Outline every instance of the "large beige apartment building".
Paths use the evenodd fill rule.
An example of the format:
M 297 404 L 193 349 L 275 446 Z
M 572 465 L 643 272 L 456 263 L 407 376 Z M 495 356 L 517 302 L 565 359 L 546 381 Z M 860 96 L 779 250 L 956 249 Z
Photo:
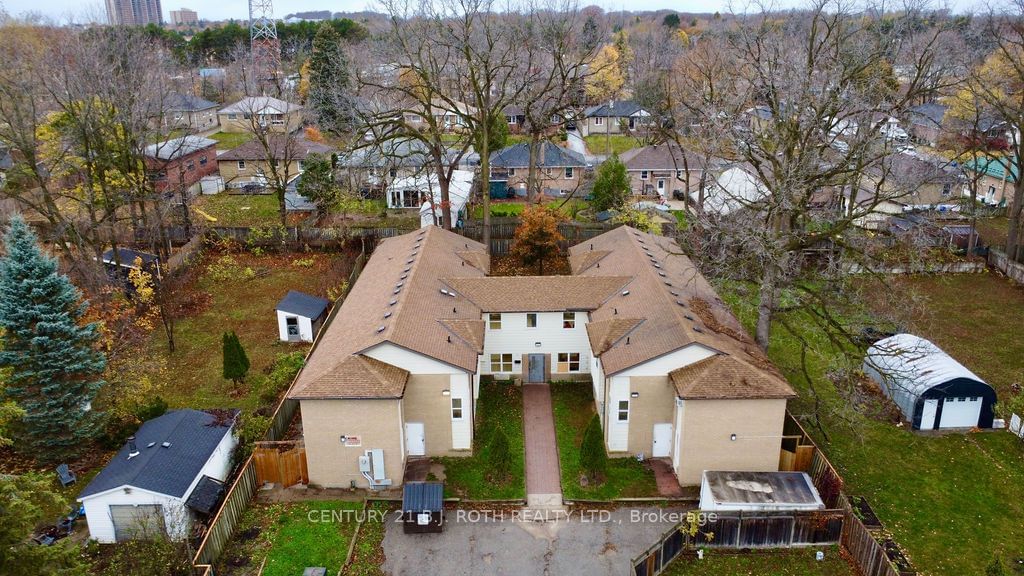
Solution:
M 110 25 L 139 26 L 150 24 L 162 24 L 162 10 L 160 0 L 106 0 L 106 8 Z
M 474 424 L 481 377 L 494 377 L 517 385 L 554 380 L 580 380 L 591 385 L 608 452 L 614 456 L 668 459 L 682 485 L 698 484 L 705 470 L 778 471 L 786 403 L 794 392 L 747 334 L 674 241 L 622 226 L 569 249 L 572 275 L 539 277 L 488 277 L 489 258 L 481 244 L 435 226 L 382 241 L 347 297 L 320 335 L 314 350 L 288 396 L 300 403 L 310 482 L 321 486 L 379 488 L 401 484 L 407 460 L 417 457 L 469 455 L 474 447 Z

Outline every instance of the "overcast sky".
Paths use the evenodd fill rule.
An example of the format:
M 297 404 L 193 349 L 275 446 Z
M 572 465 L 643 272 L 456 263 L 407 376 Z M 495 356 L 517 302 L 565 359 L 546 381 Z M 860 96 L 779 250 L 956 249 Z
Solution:
M 102 0 L 0 0 L 0 4 L 12 15 L 19 15 L 26 12 L 39 12 L 60 22 L 82 22 L 98 18 L 105 19 L 105 9 Z M 667 0 L 591 1 L 583 0 L 581 4 L 596 4 L 611 12 L 626 8 L 632 10 L 652 10 L 668 8 L 681 12 L 700 12 L 729 11 L 729 0 Z M 248 0 L 161 0 L 165 22 L 169 17 L 170 10 L 186 7 L 196 10 L 201 19 L 222 20 L 231 18 L 243 20 L 248 18 Z M 372 8 L 373 4 L 365 0 L 275 0 L 275 15 L 280 18 L 290 13 L 313 10 L 330 10 L 334 12 L 358 12 Z M 951 4 L 958 9 L 962 10 L 975 4 L 974 0 L 951 0 Z M 803 0 L 776 0 L 783 8 L 801 5 Z M 743 1 L 732 3 L 743 5 Z

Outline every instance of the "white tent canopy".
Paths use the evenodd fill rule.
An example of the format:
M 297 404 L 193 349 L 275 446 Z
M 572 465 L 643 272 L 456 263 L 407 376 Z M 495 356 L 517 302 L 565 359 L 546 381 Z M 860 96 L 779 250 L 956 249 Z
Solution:
M 726 215 L 745 207 L 749 207 L 768 196 L 769 192 L 763 183 L 754 175 L 737 165 L 727 169 L 714 181 L 705 188 L 704 195 L 704 211 L 712 213 Z M 689 193 L 695 203 L 698 199 L 698 195 L 696 190 Z

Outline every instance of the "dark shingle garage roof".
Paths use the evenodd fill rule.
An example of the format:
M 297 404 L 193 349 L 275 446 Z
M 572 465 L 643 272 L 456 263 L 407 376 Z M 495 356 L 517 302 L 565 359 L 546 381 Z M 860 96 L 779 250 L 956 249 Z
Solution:
M 314 319 L 319 317 L 329 306 L 329 301 L 325 299 L 313 296 L 294 290 L 290 290 L 282 300 L 276 305 L 276 310 L 287 313 Z
M 142 424 L 135 435 L 138 455 L 129 459 L 129 448 L 126 443 L 107 465 L 79 495 L 79 500 L 126 485 L 179 498 L 184 495 L 226 434 L 230 432 L 237 411 L 226 411 L 227 418 L 207 412 L 189 409 L 172 411 Z

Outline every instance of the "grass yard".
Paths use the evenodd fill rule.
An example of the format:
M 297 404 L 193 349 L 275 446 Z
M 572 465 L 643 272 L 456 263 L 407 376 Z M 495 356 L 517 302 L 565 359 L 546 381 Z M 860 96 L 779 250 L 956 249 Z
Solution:
M 197 198 L 193 205 L 194 217 L 199 220 L 213 226 L 235 226 L 244 227 L 275 226 L 280 224 L 279 206 L 277 196 L 273 194 L 261 195 L 248 195 L 230 194 L 223 192 L 215 195 L 204 195 Z
M 380 522 L 380 516 L 369 517 L 360 527 L 357 534 L 351 561 L 342 574 L 346 576 L 384 576 L 383 568 L 384 556 L 382 545 L 387 522 L 395 520 L 394 507 L 377 501 L 368 508 L 373 511 L 384 515 L 384 520 Z
M 560 199 L 550 200 L 544 204 L 549 207 L 559 209 L 562 213 L 568 217 L 573 217 L 579 212 L 587 208 L 588 204 L 585 200 L 573 198 L 566 200 Z M 498 202 L 492 201 L 490 205 L 491 217 L 517 217 L 521 215 L 526 205 L 525 202 Z M 483 207 L 480 205 L 473 206 L 472 217 L 478 220 L 483 218 Z
M 706 550 L 704 560 L 697 560 L 695 553 L 685 554 L 672 562 L 663 574 L 667 576 L 751 576 L 856 576 L 857 572 L 841 555 L 837 547 L 825 547 L 825 560 L 819 562 L 815 558 L 816 548 L 747 552 Z
M 857 417 L 852 426 L 844 421 L 850 414 L 836 388 L 825 377 L 826 371 L 841 366 L 840 355 L 806 321 L 791 315 L 787 321 L 799 322 L 815 351 L 809 354 L 809 371 L 825 407 L 821 416 L 829 441 L 811 423 L 804 423 L 846 480 L 848 493 L 866 496 L 877 514 L 919 572 L 932 575 L 981 574 L 996 554 L 1007 560 L 1020 557 L 1024 528 L 1019 519 L 1024 516 L 1024 443 L 1003 431 L 926 437 L 884 421 Z M 996 274 L 940 275 L 888 279 L 890 293 L 911 298 L 912 290 L 928 298 L 923 316 L 906 320 L 915 332 L 934 341 L 1004 393 L 1012 382 L 1020 382 L 1024 345 L 1017 338 L 1024 321 L 1024 290 Z M 800 344 L 780 327 L 773 332 L 769 355 L 803 397 L 789 405 L 794 414 L 811 413 L 810 393 L 799 372 Z M 730 290 L 720 291 L 749 330 L 754 322 L 756 290 L 748 288 L 742 298 Z
M 208 137 L 218 142 L 217 147 L 218 151 L 226 151 L 237 147 L 251 140 L 253 136 L 246 132 L 239 133 L 217 132 Z
M 602 133 L 592 134 L 584 138 L 587 149 L 591 154 L 604 155 L 614 153 L 620 155 L 629 150 L 641 146 L 640 141 L 636 138 L 631 136 L 620 134 L 614 134 L 606 135 Z
M 237 575 L 254 573 L 262 565 L 262 576 L 292 576 L 300 574 L 306 566 L 322 566 L 327 568 L 328 574 L 337 574 L 344 563 L 349 545 L 356 527 L 357 512 L 362 509 L 362 502 L 322 501 L 310 501 L 288 504 L 251 504 L 240 521 L 234 537 L 220 558 L 216 574 Z
M 609 459 L 608 476 L 601 485 L 580 486 L 579 449 L 585 428 L 596 413 L 590 384 L 585 382 L 552 382 L 551 387 L 552 403 L 561 472 L 563 494 L 566 499 L 608 500 L 630 497 L 655 497 L 659 495 L 653 473 L 642 464 L 630 457 Z
M 480 500 L 495 499 L 520 499 L 525 497 L 523 414 L 521 389 L 508 381 L 481 381 L 474 441 L 474 454 L 469 457 L 446 457 L 433 459 L 444 465 L 446 497 L 457 497 Z M 502 429 L 509 440 L 511 459 L 511 478 L 501 482 L 495 482 L 489 476 L 489 445 L 493 430 Z
M 355 256 L 347 253 L 288 254 L 255 256 L 247 253 L 227 254 L 211 251 L 198 264 L 197 278 L 187 287 L 189 306 L 185 314 L 177 320 L 175 332 L 176 350 L 169 354 L 164 334 L 159 330 L 152 332 L 148 345 L 139 350 L 139 362 L 152 365 L 147 371 L 155 388 L 154 393 L 162 396 L 172 408 L 254 408 L 257 403 L 257 396 L 248 389 L 255 375 L 265 372 L 279 354 L 306 350 L 309 345 L 280 343 L 274 306 L 289 289 L 299 289 L 315 295 L 324 296 L 348 276 Z M 251 363 L 250 378 L 238 389 L 222 378 L 222 333 L 233 329 L 238 335 Z

